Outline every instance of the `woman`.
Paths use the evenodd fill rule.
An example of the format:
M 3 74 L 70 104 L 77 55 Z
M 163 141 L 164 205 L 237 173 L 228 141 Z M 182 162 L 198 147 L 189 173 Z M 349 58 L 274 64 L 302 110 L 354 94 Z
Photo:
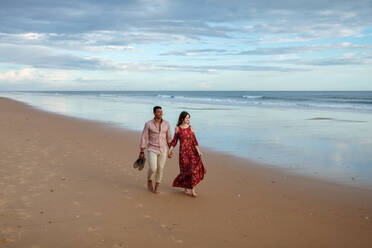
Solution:
M 201 159 L 202 154 L 198 146 L 198 143 L 194 134 L 194 130 L 189 124 L 190 114 L 184 111 L 180 114 L 174 136 L 170 146 L 168 157 L 171 158 L 174 147 L 177 145 L 178 138 L 180 141 L 179 156 L 179 160 L 180 174 L 174 179 L 173 184 L 174 187 L 180 187 L 184 188 L 186 194 L 190 194 L 194 197 L 196 197 L 195 186 L 203 179 L 206 172 Z

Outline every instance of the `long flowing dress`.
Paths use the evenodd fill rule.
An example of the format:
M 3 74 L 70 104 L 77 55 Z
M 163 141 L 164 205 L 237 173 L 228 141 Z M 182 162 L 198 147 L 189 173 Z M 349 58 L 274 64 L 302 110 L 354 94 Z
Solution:
M 198 143 L 194 134 L 190 126 L 187 128 L 183 128 L 179 127 L 177 133 L 175 134 L 171 144 L 174 148 L 177 144 L 177 141 L 180 140 L 179 155 L 179 162 L 180 174 L 174 179 L 173 184 L 174 187 L 180 187 L 190 189 L 194 188 L 204 177 L 206 170 L 203 165 L 201 157 L 199 155 L 195 146 L 198 146 Z

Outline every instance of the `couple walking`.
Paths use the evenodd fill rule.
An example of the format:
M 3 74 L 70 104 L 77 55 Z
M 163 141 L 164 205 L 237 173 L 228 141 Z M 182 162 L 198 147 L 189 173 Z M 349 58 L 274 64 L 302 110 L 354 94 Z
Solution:
M 170 123 L 162 119 L 163 113 L 161 106 L 156 106 L 153 108 L 154 118 L 146 123 L 141 136 L 140 147 L 140 153 L 139 158 L 144 158 L 144 151 L 147 146 L 148 154 L 148 163 L 149 165 L 147 177 L 148 181 L 148 189 L 156 194 L 160 194 L 159 187 L 162 180 L 163 172 L 167 156 L 172 159 L 174 147 L 177 145 L 178 140 L 180 141 L 179 154 L 179 166 L 180 172 L 173 182 L 173 186 L 184 188 L 184 193 L 196 197 L 195 187 L 203 178 L 206 172 L 201 159 L 202 154 L 200 151 L 192 126 L 190 126 L 190 115 L 184 111 L 180 114 L 173 139 L 171 138 Z M 155 178 L 155 188 L 153 184 Z

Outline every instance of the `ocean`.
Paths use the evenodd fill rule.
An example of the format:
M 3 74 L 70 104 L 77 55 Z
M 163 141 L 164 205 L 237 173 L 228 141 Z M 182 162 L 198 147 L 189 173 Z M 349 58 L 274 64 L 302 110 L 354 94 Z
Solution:
M 372 91 L 366 91 L 256 91 L 39 91 L 25 92 L 0 92 L 0 96 L 7 97 L 27 103 L 37 108 L 70 116 L 99 121 L 125 128 L 138 131 L 142 130 L 144 123 L 152 118 L 152 106 L 161 105 L 164 112 L 164 119 L 168 120 L 174 128 L 180 112 L 185 110 L 191 114 L 190 119 L 196 133 L 200 146 L 279 167 L 291 173 L 296 173 L 360 187 L 372 188 Z

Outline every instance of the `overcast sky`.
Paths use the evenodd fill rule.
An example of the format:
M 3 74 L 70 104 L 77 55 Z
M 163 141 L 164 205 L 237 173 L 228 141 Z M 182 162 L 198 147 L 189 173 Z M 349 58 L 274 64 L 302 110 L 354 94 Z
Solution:
M 0 90 L 372 90 L 372 0 L 320 0 L 304 1 L 300 0 L 202 1 L 151 0 L 135 1 L 103 0 L 96 1 L 0 0 Z

